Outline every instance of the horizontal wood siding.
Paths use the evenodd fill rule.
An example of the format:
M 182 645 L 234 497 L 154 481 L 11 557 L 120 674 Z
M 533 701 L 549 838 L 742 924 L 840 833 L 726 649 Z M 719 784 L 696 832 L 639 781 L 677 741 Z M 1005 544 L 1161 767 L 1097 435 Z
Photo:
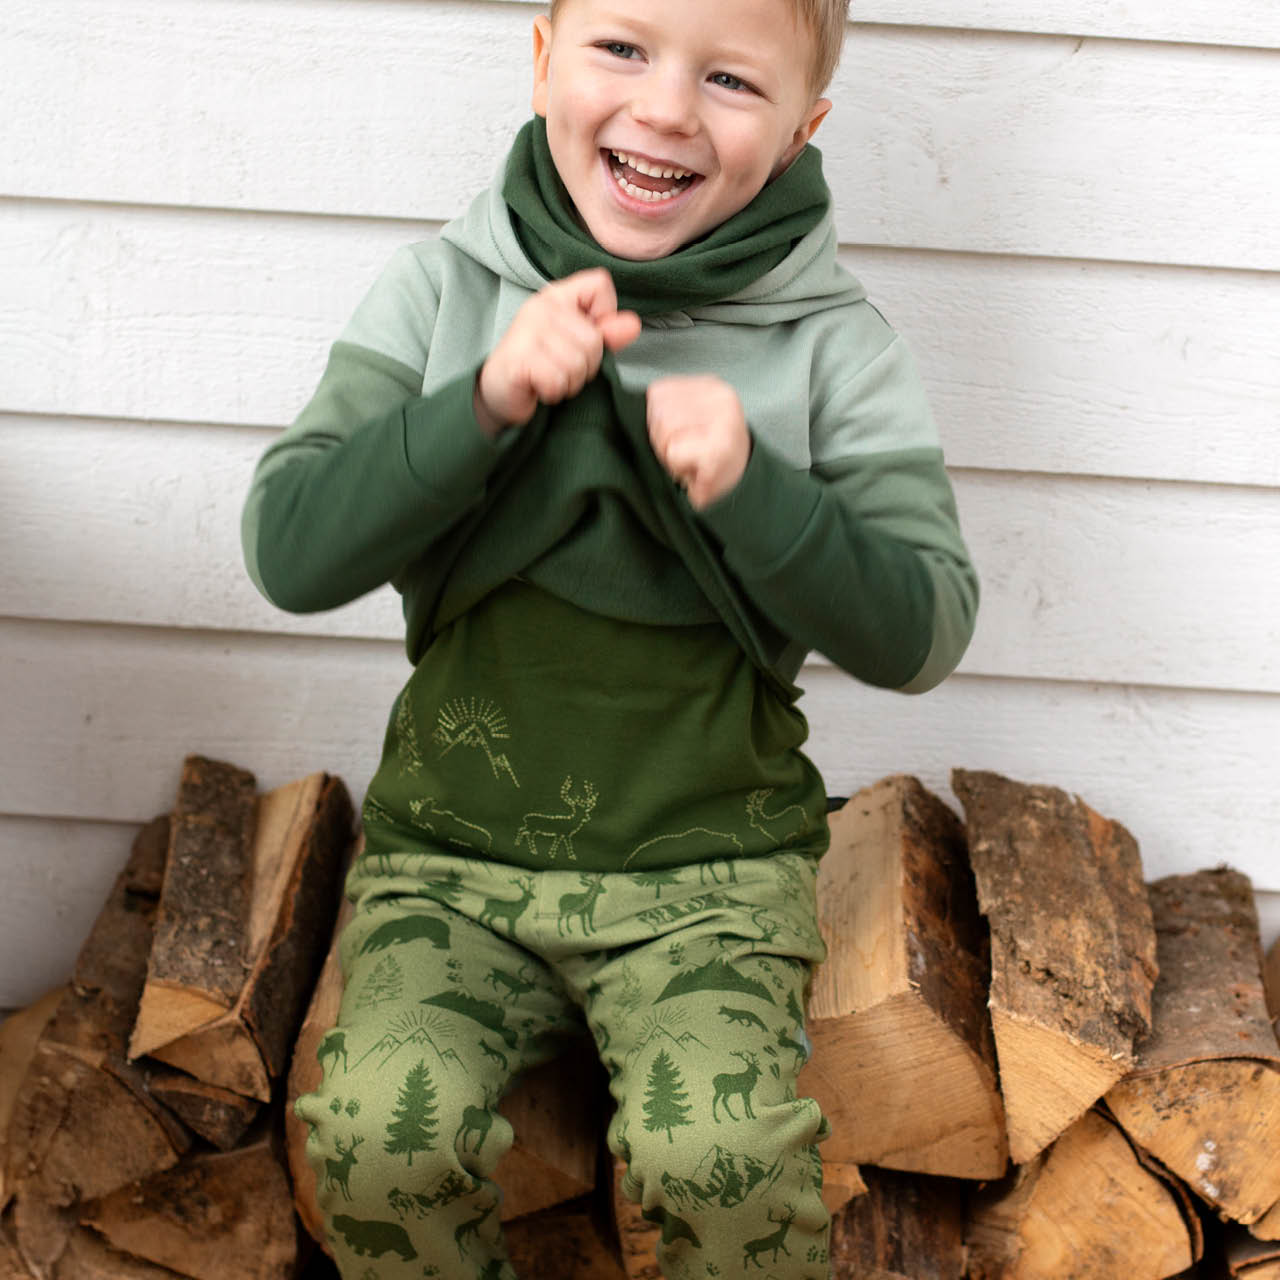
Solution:
M 10 113 L 0 137 L 0 194 L 404 218 L 449 218 L 491 176 L 509 135 L 528 115 L 529 10 L 523 6 L 448 0 L 365 0 L 355 5 L 315 0 L 12 0 L 0 14 L 0 41 L 7 47 Z M 1274 175 L 1280 168 L 1280 86 L 1272 51 L 904 27 L 871 27 L 851 41 L 830 94 L 839 105 L 819 136 L 844 242 L 1266 269 L 1280 268 L 1280 242 L 1274 234 Z
M 1280 933 L 1279 803 L 1273 762 L 1280 729 L 1280 287 L 1280 7 L 1243 0 L 855 0 L 832 112 L 817 138 L 836 200 L 842 257 L 915 350 L 939 423 L 984 593 L 978 634 L 958 676 L 920 700 L 867 690 L 816 658 L 803 675 L 812 752 L 833 794 L 846 794 L 891 772 L 913 772 L 948 800 L 951 767 L 985 768 L 1070 789 L 1135 833 L 1150 877 L 1228 861 L 1254 876 L 1266 940 Z M 311 393 L 333 338 L 396 245 L 436 234 L 487 182 L 528 107 L 529 24 L 538 6 L 518 0 L 9 0 L 0 10 L 0 709 L 0 1008 L 22 1004 L 65 975 L 139 823 L 170 806 L 184 754 L 199 750 L 252 769 L 266 788 L 322 768 L 342 775 L 358 798 L 374 768 L 390 699 L 406 675 L 396 597 L 387 589 L 334 614 L 293 619 L 258 598 L 241 570 L 237 517 L 255 457 Z

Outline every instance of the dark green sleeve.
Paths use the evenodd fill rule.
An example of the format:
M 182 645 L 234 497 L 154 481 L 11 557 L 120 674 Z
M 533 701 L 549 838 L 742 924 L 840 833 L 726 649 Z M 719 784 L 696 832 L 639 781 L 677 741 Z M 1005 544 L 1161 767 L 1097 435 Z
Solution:
M 281 609 L 301 613 L 336 608 L 384 584 L 419 556 L 481 499 L 487 479 L 504 446 L 483 435 L 473 415 L 474 369 L 425 396 L 420 394 L 421 373 L 385 355 L 347 342 L 336 343 L 318 389 L 297 422 L 266 450 L 257 467 L 242 518 L 242 542 L 248 572 L 264 595 Z
M 757 439 L 744 475 L 734 490 L 700 513 L 705 524 L 723 544 L 727 562 L 753 601 L 793 640 L 822 653 L 858 679 L 880 687 L 920 693 L 940 682 L 957 665 L 972 634 L 978 595 L 977 580 L 959 531 L 954 500 L 938 448 L 922 448 L 867 455 L 816 467 L 812 472 L 793 469 Z

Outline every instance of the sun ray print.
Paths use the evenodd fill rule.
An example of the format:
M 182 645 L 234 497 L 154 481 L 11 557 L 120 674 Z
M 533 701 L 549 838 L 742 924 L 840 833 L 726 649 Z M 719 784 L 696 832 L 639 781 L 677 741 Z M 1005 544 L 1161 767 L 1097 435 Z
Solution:
M 432 736 L 434 743 L 441 748 L 438 758 L 442 759 L 458 745 L 483 750 L 496 779 L 504 772 L 518 788 L 520 784 L 506 753 L 495 753 L 492 744 L 511 737 L 505 715 L 498 706 L 489 700 L 470 697 L 453 699 L 442 706 L 437 714 L 437 724 Z

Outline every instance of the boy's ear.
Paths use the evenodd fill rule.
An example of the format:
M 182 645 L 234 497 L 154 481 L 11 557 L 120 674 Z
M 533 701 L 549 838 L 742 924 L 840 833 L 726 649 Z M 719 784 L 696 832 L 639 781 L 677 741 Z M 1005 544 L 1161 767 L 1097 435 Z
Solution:
M 796 129 L 790 142 L 774 168 L 770 180 L 785 171 L 811 138 L 832 107 L 831 101 L 821 97 L 815 102 Z
M 533 82 L 532 109 L 536 114 L 545 117 L 547 112 L 547 103 L 549 72 L 549 63 L 552 34 L 551 22 L 546 15 L 539 15 L 534 19 L 533 32 Z

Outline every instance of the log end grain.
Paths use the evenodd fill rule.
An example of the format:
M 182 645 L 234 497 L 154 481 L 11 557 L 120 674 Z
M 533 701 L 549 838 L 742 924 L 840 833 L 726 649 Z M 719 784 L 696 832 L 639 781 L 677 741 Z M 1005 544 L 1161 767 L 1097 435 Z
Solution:
M 1106 1104 L 1130 1137 L 1227 1216 L 1248 1225 L 1265 1216 L 1280 1198 L 1280 1068 L 1268 1063 L 1240 1059 L 1197 1062 L 1122 1081 L 1106 1095 Z
M 998 1050 L 1003 1099 L 1007 1115 L 1010 1156 L 1020 1165 L 1032 1159 L 1077 1120 L 1125 1074 L 1132 1059 L 1079 1040 L 1057 1028 L 1044 1026 L 1039 1020 L 1018 1017 L 1002 1009 L 993 1009 L 992 1016 Z
M 194 1155 L 175 1168 L 121 1190 L 85 1208 L 81 1220 L 122 1251 L 197 1280 L 292 1280 L 298 1262 L 298 1242 L 291 1192 L 282 1159 L 269 1135 L 264 1135 L 231 1152 Z
M 822 1150 L 827 1158 L 940 1176 L 980 1179 L 1000 1177 L 1007 1170 L 1008 1152 L 1003 1106 L 993 1067 L 977 1053 L 913 991 L 907 991 L 858 1015 L 837 1019 L 811 1019 L 809 1027 L 814 1053 L 799 1077 L 799 1091 L 817 1098 L 833 1129 Z
M 1048 1276 L 1124 1276 L 1132 1280 L 1162 1280 L 1188 1269 L 1195 1257 L 1179 1204 L 1163 1182 L 1141 1164 L 1120 1129 L 1092 1110 L 1067 1130 L 1044 1156 L 1021 1167 L 1009 1182 L 983 1191 L 971 1206 L 967 1236 L 972 1280 L 1040 1280 Z

